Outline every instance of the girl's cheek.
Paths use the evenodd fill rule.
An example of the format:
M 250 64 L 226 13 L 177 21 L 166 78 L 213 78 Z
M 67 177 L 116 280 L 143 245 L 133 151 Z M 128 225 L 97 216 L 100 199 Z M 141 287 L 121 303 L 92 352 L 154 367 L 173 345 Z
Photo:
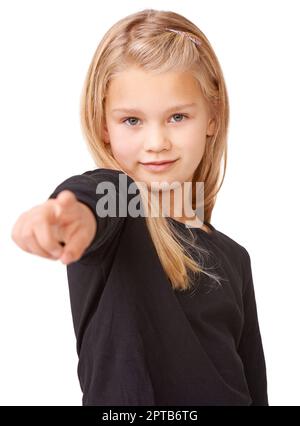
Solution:
M 118 144 L 113 147 L 113 152 L 115 157 L 120 163 L 125 164 L 132 164 L 139 160 L 138 156 L 139 152 L 139 151 L 138 147 L 134 146 L 127 141 L 123 141 L 123 143 L 122 144 Z

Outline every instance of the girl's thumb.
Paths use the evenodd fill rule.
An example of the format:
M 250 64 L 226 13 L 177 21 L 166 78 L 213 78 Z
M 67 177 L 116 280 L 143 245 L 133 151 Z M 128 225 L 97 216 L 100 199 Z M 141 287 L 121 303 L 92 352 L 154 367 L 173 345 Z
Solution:
M 76 201 L 76 197 L 75 196 L 71 191 L 67 190 L 63 190 L 58 194 L 56 198 L 59 203 L 59 204 L 64 206 L 72 202 Z
M 74 202 L 76 199 L 75 195 L 70 191 L 68 190 L 63 190 L 57 195 L 56 200 L 57 201 L 54 205 L 54 216 L 56 220 L 59 219 L 62 212 L 63 208 Z

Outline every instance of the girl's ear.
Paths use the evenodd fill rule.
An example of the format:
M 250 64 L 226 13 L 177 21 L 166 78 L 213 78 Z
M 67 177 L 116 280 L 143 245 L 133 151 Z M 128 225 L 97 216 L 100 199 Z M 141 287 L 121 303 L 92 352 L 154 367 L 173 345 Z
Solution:
M 215 131 L 216 124 L 216 120 L 213 118 L 211 118 L 208 123 L 207 128 L 207 136 L 210 136 L 214 135 Z
M 106 123 L 104 121 L 103 127 L 102 125 L 103 133 L 102 131 L 103 135 L 103 139 L 105 143 L 109 144 L 110 142 L 109 134 Z

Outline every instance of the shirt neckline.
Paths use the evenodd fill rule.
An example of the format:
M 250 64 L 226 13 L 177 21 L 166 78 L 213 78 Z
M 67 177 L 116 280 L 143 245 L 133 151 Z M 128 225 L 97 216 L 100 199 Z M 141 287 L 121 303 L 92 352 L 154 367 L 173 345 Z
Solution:
M 209 233 L 202 229 L 198 227 L 195 227 L 187 225 L 184 223 L 177 220 L 172 217 L 167 217 L 167 219 L 171 220 L 173 223 L 177 225 L 183 229 L 190 229 L 196 232 L 206 236 L 209 238 L 213 237 L 216 235 L 217 231 L 215 227 L 210 223 L 206 221 L 203 221 L 204 224 L 209 228 L 211 232 Z

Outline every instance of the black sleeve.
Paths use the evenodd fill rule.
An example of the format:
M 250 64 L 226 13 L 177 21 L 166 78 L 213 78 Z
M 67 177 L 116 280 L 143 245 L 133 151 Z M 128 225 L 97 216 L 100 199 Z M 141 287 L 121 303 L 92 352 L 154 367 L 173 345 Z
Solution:
M 126 176 L 128 185 L 134 181 L 129 176 L 124 174 L 123 172 L 109 169 L 100 168 L 91 171 L 87 171 L 80 175 L 75 175 L 68 178 L 57 186 L 48 199 L 57 197 L 60 192 L 67 189 L 74 193 L 78 201 L 83 203 L 90 208 L 95 217 L 97 225 L 96 233 L 94 238 L 90 245 L 87 247 L 79 261 L 85 260 L 89 255 L 97 250 L 114 237 L 117 232 L 122 226 L 125 217 L 120 217 L 118 211 L 119 206 L 118 202 L 119 196 L 119 175 L 122 174 Z M 104 181 L 109 182 L 114 185 L 117 203 L 117 214 L 115 217 L 111 216 L 101 217 L 97 211 L 97 204 L 102 196 L 107 196 L 108 192 L 104 194 L 97 194 L 97 187 L 99 183 Z
M 242 334 L 239 344 L 238 351 L 243 363 L 246 377 L 252 401 L 252 406 L 268 406 L 267 382 L 266 367 L 263 347 L 258 319 L 257 308 L 252 273 L 250 256 L 245 248 L 245 255 L 244 280 L 243 306 L 244 304 L 244 322 Z

